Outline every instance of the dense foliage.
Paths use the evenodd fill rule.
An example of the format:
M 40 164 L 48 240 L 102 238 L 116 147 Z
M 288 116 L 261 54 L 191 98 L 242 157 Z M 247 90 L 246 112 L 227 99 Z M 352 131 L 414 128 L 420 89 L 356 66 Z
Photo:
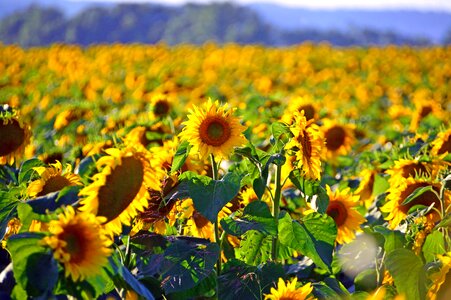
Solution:
M 261 46 L 218 45 L 210 43 L 202 46 L 101 45 L 84 48 L 72 45 L 55 45 L 45 48 L 0 47 L 0 215 L 1 252 L 0 295 L 16 299 L 66 297 L 89 299 L 109 296 L 130 299 L 306 299 L 313 297 L 324 299 L 445 299 L 450 290 L 451 246 L 449 231 L 451 212 L 451 140 L 450 47 L 414 48 L 405 47 L 365 48 L 334 48 L 328 45 L 303 44 L 287 48 L 268 48 Z

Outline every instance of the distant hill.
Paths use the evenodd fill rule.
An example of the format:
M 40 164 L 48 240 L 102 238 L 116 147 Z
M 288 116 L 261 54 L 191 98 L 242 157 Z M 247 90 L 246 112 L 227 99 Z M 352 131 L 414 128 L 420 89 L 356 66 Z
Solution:
M 431 41 L 426 37 L 408 36 L 392 31 L 384 31 L 358 26 L 342 30 L 328 28 L 318 29 L 314 26 L 291 26 L 275 24 L 265 18 L 263 12 L 257 13 L 258 9 L 229 3 L 215 3 L 206 5 L 188 4 L 181 6 L 167 6 L 151 4 L 132 4 L 112 5 L 111 3 L 92 6 L 92 3 L 81 3 L 90 6 L 83 7 L 76 13 L 68 14 L 69 7 L 75 3 L 55 0 L 45 0 L 44 6 L 33 5 L 0 18 L 0 41 L 6 44 L 18 44 L 26 47 L 45 45 L 58 42 L 86 45 L 97 43 L 155 43 L 163 41 L 169 44 L 191 43 L 201 44 L 211 40 L 221 44 L 231 42 L 243 44 L 259 44 L 275 46 L 293 45 L 307 41 L 318 42 L 325 41 L 337 46 L 362 45 L 385 45 L 389 44 L 428 45 Z M 274 9 L 274 15 L 281 13 Z
M 379 10 L 375 11 L 371 10 L 316 10 L 288 7 L 265 3 L 256 3 L 248 5 L 266 21 L 282 29 L 289 30 L 304 29 L 308 28 L 320 30 L 331 30 L 346 31 L 365 28 L 377 31 L 390 31 L 408 37 L 423 37 L 428 39 L 434 43 L 441 43 L 450 29 L 451 31 L 451 13 L 447 12 L 424 12 L 412 10 Z

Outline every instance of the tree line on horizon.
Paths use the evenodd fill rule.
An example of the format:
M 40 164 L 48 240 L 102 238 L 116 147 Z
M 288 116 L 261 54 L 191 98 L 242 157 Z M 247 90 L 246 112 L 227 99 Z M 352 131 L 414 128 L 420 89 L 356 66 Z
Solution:
M 120 4 L 112 8 L 94 7 L 86 9 L 74 17 L 68 18 L 58 9 L 33 5 L 23 11 L 7 16 L 0 20 L 0 41 L 5 44 L 18 44 L 24 47 L 49 45 L 53 43 L 68 43 L 86 46 L 91 44 L 104 43 L 143 43 L 152 44 L 162 42 L 172 45 L 184 43 L 200 44 L 211 41 L 218 43 L 260 44 L 268 46 L 289 46 L 307 41 L 316 42 L 328 42 L 335 46 L 368 45 L 408 45 L 421 46 L 430 45 L 430 40 L 423 38 L 409 38 L 393 32 L 383 32 L 367 29 L 355 30 L 351 32 L 331 31 L 324 31 L 312 29 L 283 30 L 263 21 L 261 17 L 252 9 L 228 3 L 214 3 L 206 5 L 191 4 L 175 7 L 151 4 Z M 451 35 L 444 42 L 451 42 Z

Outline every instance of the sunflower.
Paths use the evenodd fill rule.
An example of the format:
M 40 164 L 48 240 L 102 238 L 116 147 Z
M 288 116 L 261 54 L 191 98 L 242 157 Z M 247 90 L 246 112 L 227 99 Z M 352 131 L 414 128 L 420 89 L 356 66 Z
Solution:
M 432 166 L 425 162 L 421 162 L 417 159 L 400 159 L 394 162 L 396 163 L 388 170 L 386 172 L 390 177 L 388 181 L 391 186 L 395 186 L 407 178 L 411 177 L 413 178 L 427 176 L 431 176 L 434 170 Z
M 410 209 L 414 206 L 419 205 L 423 205 L 428 207 L 432 205 L 435 209 L 440 209 L 440 200 L 437 196 L 440 191 L 440 184 L 427 179 L 417 179 L 410 177 L 394 186 L 390 186 L 386 200 L 386 203 L 381 207 L 381 211 L 389 214 L 384 218 L 389 221 L 390 227 L 392 229 L 399 225 L 401 221 L 405 219 Z M 410 194 L 411 194 L 418 188 L 429 187 L 430 185 L 435 192 L 427 191 L 420 195 L 412 201 L 406 204 L 402 204 Z M 428 212 L 426 216 L 429 222 L 434 222 L 439 220 L 439 214 L 433 209 Z M 444 194 L 445 198 L 445 208 L 451 203 L 451 191 L 446 190 Z
M 449 299 L 451 296 L 451 274 L 449 271 L 451 267 L 451 252 L 449 252 L 444 255 L 437 255 L 437 256 L 441 263 L 441 267 L 439 271 L 435 273 L 430 276 L 433 283 L 429 289 L 427 295 L 427 299 L 431 300 L 442 299 Z
M 320 179 L 321 173 L 321 161 L 320 157 L 322 149 L 324 146 L 324 141 L 320 135 L 318 126 L 312 122 L 314 120 L 307 121 L 304 115 L 304 111 L 294 112 L 294 123 L 290 129 L 294 136 L 286 145 L 287 149 L 293 150 L 297 161 L 297 167 L 302 171 L 303 175 L 310 179 Z
M 289 124 L 294 121 L 294 113 L 298 111 L 304 111 L 304 114 L 307 121 L 312 120 L 319 120 L 319 108 L 318 103 L 311 98 L 306 96 L 299 96 L 289 100 L 289 104 L 286 111 L 282 117 L 282 121 Z
M 121 233 L 122 224 L 130 225 L 132 218 L 138 214 L 138 211 L 143 211 L 148 205 L 149 194 L 147 189 L 159 190 L 160 186 L 160 181 L 164 176 L 162 170 L 151 165 L 152 158 L 149 152 L 142 147 L 136 148 L 126 146 L 124 149 L 111 148 L 104 151 L 109 155 L 101 157 L 96 164 L 102 171 L 93 177 L 93 182 L 81 190 L 79 195 L 85 197 L 80 201 L 81 205 L 80 210 L 90 212 L 106 218 L 105 228 L 110 232 L 117 234 Z
M 212 102 L 210 98 L 201 108 L 196 106 L 191 110 L 188 116 L 189 120 L 183 123 L 185 126 L 180 135 L 183 140 L 187 140 L 192 146 L 192 151 L 199 154 L 201 158 L 208 158 L 208 154 L 212 154 L 219 158 L 227 157 L 233 150 L 233 148 L 244 144 L 247 141 L 242 133 L 246 128 L 240 124 L 239 120 L 232 115 L 236 108 L 226 110 L 226 105 L 220 106 L 219 101 Z
M 337 228 L 337 243 L 342 244 L 351 242 L 355 237 L 355 232 L 360 230 L 360 225 L 364 223 L 366 220 L 355 208 L 359 202 L 359 196 L 352 195 L 349 187 L 341 191 L 337 189 L 334 193 L 328 185 L 326 186 L 326 190 L 329 197 L 329 204 L 326 213 L 335 221 Z
M 332 159 L 340 155 L 345 155 L 349 153 L 351 149 L 351 147 L 355 140 L 354 133 L 354 126 L 350 124 L 340 124 L 335 121 L 329 119 L 325 119 L 323 126 L 320 127 L 325 143 L 323 154 L 328 160 Z
M 30 141 L 31 133 L 29 126 L 22 121 L 19 116 L 17 111 L 6 104 L 0 107 L 0 164 L 12 163 L 16 159 L 20 157 L 24 154 L 25 148 Z
M 52 164 L 48 167 L 37 167 L 33 169 L 40 175 L 40 179 L 31 182 L 27 189 L 27 192 L 30 197 L 38 197 L 46 195 L 53 192 L 59 191 L 65 187 L 72 186 L 81 185 L 81 181 L 79 176 L 77 174 L 73 174 L 71 165 L 67 164 L 63 172 L 62 164 L 58 161 L 56 163 Z
M 108 257 L 112 252 L 110 247 L 112 242 L 107 233 L 100 224 L 103 218 L 99 218 L 90 213 L 76 213 L 72 207 L 68 205 L 63 213 L 60 214 L 58 220 L 49 221 L 49 231 L 51 235 L 43 238 L 42 242 L 53 250 L 53 254 L 55 259 L 64 265 L 65 273 L 66 277 L 72 277 L 73 281 L 83 280 L 86 278 L 99 273 L 102 267 L 106 265 L 108 261 Z
M 451 154 L 451 129 L 447 130 L 439 133 L 436 138 L 432 143 L 432 147 L 431 151 L 432 155 L 439 156 L 446 156 L 447 154 Z
M 363 169 L 360 173 L 361 174 L 358 176 L 362 178 L 357 189 L 356 189 L 354 193 L 359 196 L 360 200 L 364 205 L 366 208 L 370 207 L 374 199 L 373 189 L 375 180 L 375 175 L 376 177 L 377 171 L 375 170 L 367 169 Z
M 172 98 L 167 95 L 161 94 L 162 93 L 158 93 L 151 96 L 150 99 L 151 113 L 152 119 L 165 117 L 169 115 L 170 114 L 173 107 L 173 102 Z
M 415 109 L 411 121 L 410 127 L 410 131 L 415 132 L 418 128 L 422 120 L 429 115 L 432 115 L 442 120 L 445 114 L 439 102 L 431 99 L 426 100 L 421 96 L 418 97 L 415 97 L 414 101 Z
M 296 277 L 289 281 L 285 282 L 282 278 L 279 278 L 277 286 L 277 289 L 271 287 L 270 294 L 265 294 L 265 300 L 294 300 L 315 299 L 310 295 L 313 290 L 313 288 L 310 282 L 306 284 L 299 288 L 296 289 L 297 279 Z

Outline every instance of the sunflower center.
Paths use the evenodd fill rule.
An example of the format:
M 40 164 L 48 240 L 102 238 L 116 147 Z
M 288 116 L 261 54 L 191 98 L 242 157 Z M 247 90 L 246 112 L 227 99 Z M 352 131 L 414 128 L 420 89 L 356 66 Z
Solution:
M 422 108 L 421 111 L 420 115 L 420 119 L 422 119 L 428 115 L 432 112 L 432 107 L 430 106 L 426 106 Z
M 204 227 L 209 223 L 208 219 L 207 219 L 200 214 L 201 213 L 195 212 L 194 212 L 192 216 L 197 228 L 199 228 L 199 229 Z
M 25 141 L 25 131 L 20 125 L 18 121 L 13 119 L 12 121 L 5 125 L 2 120 L 0 123 L 0 156 L 5 156 L 10 154 L 17 150 Z
M 37 195 L 37 197 L 43 196 L 53 192 L 59 191 L 65 187 L 72 185 L 69 179 L 61 175 L 56 175 L 51 177 L 45 182 L 45 183 L 42 189 Z
M 450 153 L 451 153 L 451 137 L 450 135 L 446 141 L 444 141 L 444 142 L 438 151 L 438 153 L 439 155 L 447 152 Z
M 338 227 L 342 226 L 345 222 L 347 218 L 348 214 L 345 205 L 338 201 L 331 201 L 327 209 L 326 213 L 332 218 L 333 218 L 337 226 Z
M 117 166 L 112 170 L 111 174 L 107 176 L 105 184 L 98 190 L 98 199 L 99 203 L 98 210 L 98 215 L 106 217 L 107 221 L 111 221 L 120 215 L 133 201 L 140 190 L 143 183 L 144 173 L 143 163 L 137 157 L 123 157 L 121 165 Z
M 308 132 L 304 130 L 302 136 L 299 136 L 300 141 L 299 141 L 302 146 L 303 155 L 308 161 L 310 164 L 310 160 L 312 152 L 312 146 L 311 141 L 309 137 Z
M 431 191 L 427 191 L 405 205 L 402 205 L 402 211 L 408 213 L 409 209 L 416 205 L 430 206 L 430 205 L 434 204 L 434 207 L 438 208 L 440 204 L 440 200 L 437 197 L 435 193 Z M 412 193 L 418 188 L 423 187 L 429 186 L 429 184 L 425 182 L 421 183 L 415 183 L 408 186 L 406 188 L 401 194 L 401 203 Z M 439 193 L 439 188 L 433 187 L 436 193 Z
M 154 114 L 157 116 L 163 116 L 167 115 L 170 109 L 169 103 L 167 101 L 163 100 L 158 100 L 160 101 L 157 101 L 154 107 Z
M 345 130 L 341 127 L 339 126 L 335 126 L 331 128 L 325 133 L 326 143 L 326 147 L 330 150 L 335 151 L 339 149 L 344 143 L 346 135 L 346 134 Z
M 414 163 L 407 165 L 402 168 L 402 174 L 404 178 L 410 177 L 414 177 L 415 175 L 419 175 L 426 174 L 427 172 L 427 170 L 425 166 L 420 163 Z
M 78 263 L 84 260 L 86 254 L 86 250 L 89 245 L 87 244 L 87 240 L 84 238 L 87 233 L 81 228 L 79 224 L 77 226 L 71 225 L 65 227 L 63 232 L 58 238 L 65 241 L 66 245 L 64 249 L 66 253 L 70 254 L 70 262 L 74 263 Z
M 305 116 L 307 121 L 311 119 L 314 119 L 315 113 L 315 108 L 310 104 L 305 105 L 301 106 L 299 110 L 304 110 L 304 116 Z
M 225 119 L 218 117 L 210 117 L 203 121 L 200 126 L 199 131 L 202 142 L 208 145 L 213 146 L 220 146 L 224 144 L 224 143 L 228 141 L 231 135 L 231 130 L 230 126 Z

